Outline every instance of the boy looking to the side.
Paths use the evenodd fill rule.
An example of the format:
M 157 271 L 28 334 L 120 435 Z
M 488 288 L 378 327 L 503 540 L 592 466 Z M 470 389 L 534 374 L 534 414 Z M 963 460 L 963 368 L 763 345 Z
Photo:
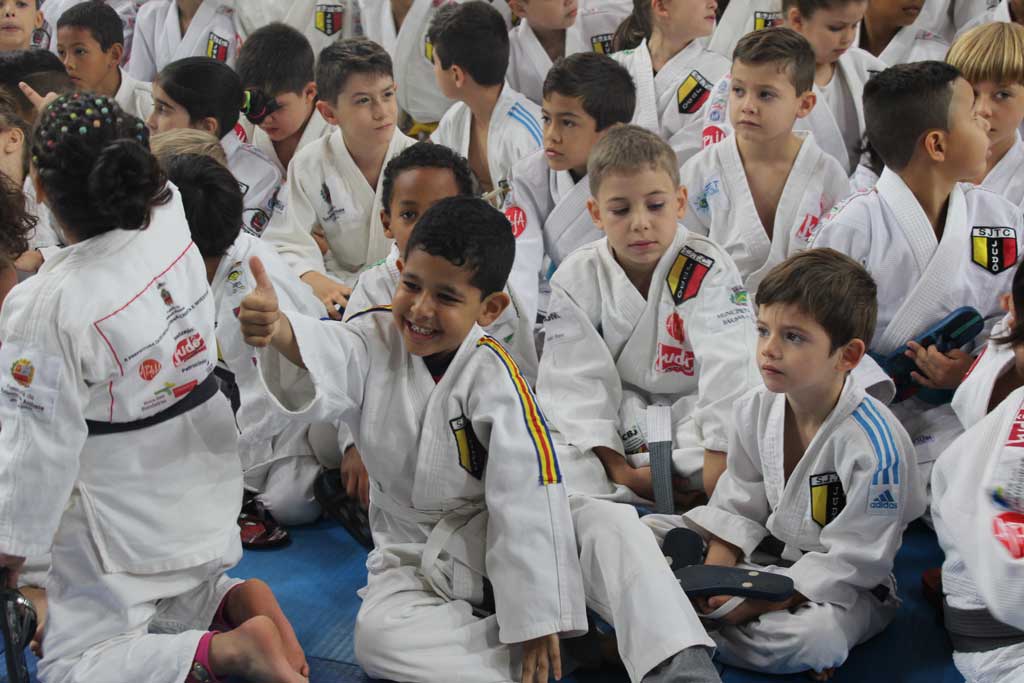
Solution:
M 30 49 L 33 45 L 33 32 L 43 26 L 43 14 L 39 7 L 39 0 L 0 0 L 0 52 Z

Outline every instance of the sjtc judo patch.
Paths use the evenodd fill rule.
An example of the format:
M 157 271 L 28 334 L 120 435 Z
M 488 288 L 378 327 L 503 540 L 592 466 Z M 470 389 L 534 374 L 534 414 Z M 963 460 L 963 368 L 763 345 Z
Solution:
M 230 43 L 227 39 L 223 38 L 215 33 L 211 32 L 208 38 L 206 56 L 221 62 L 226 62 L 228 58 L 228 51 Z
M 341 32 L 343 28 L 345 6 L 336 4 L 317 4 L 315 13 L 314 24 L 316 29 L 327 36 L 331 36 Z
M 783 22 L 781 12 L 769 11 L 756 11 L 754 14 L 754 31 L 781 25 Z
M 696 70 L 692 70 L 682 82 L 677 90 L 678 113 L 683 114 L 692 114 L 699 111 L 710 95 L 713 85 Z
M 610 55 L 612 52 L 612 44 L 613 34 L 609 33 L 602 34 L 598 34 L 591 37 L 591 41 L 592 51 L 599 54 L 605 54 Z
M 714 259 L 693 250 L 688 247 L 683 247 L 680 251 L 667 276 L 666 281 L 676 306 L 696 296 L 700 290 L 703 280 L 714 263 Z
M 835 471 L 821 474 L 812 475 L 809 479 L 811 502 L 811 517 L 819 526 L 824 527 L 836 518 L 844 510 L 846 503 L 846 498 L 839 475 Z
M 470 420 L 463 415 L 449 421 L 457 445 L 459 465 L 476 479 L 482 479 L 486 464 L 487 456 L 486 451 L 474 433 Z
M 973 262 L 993 274 L 998 274 L 1012 268 L 1017 262 L 1017 237 L 1015 228 L 1005 227 L 973 227 L 972 231 L 971 252 Z

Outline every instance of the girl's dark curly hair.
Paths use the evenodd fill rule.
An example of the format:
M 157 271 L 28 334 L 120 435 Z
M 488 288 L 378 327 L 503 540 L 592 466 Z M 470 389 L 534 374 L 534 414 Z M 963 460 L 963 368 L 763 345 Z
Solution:
M 0 266 L 8 265 L 29 248 L 28 241 L 32 234 L 37 221 L 36 217 L 27 212 L 25 204 L 25 198 L 20 188 L 5 174 L 0 173 Z

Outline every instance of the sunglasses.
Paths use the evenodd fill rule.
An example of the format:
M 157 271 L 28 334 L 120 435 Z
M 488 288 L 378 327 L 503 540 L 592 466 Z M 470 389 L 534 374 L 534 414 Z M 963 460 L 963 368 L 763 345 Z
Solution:
M 276 99 L 267 95 L 261 91 L 256 89 L 245 91 L 241 110 L 249 121 L 255 125 L 259 125 L 268 117 L 281 108 L 281 106 Z
M 30 679 L 24 652 L 34 636 L 37 626 L 37 617 L 34 605 L 16 589 L 7 588 L 8 573 L 6 569 L 0 569 L 0 630 L 2 630 L 7 673 L 9 683 L 29 683 Z

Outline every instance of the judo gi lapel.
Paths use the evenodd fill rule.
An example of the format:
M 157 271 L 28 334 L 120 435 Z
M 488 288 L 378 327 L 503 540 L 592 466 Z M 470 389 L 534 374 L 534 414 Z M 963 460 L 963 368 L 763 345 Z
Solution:
M 657 133 L 660 127 L 658 100 L 654 74 L 646 39 L 640 45 L 631 52 L 624 55 L 622 62 L 631 73 L 636 87 L 636 105 L 632 123 Z
M 574 249 L 588 242 L 599 239 L 600 233 L 591 220 L 587 207 L 587 200 L 590 196 L 589 185 L 586 176 L 577 183 L 573 182 L 571 174 L 567 171 L 549 171 L 551 195 L 556 204 L 544 223 L 543 234 L 546 250 L 557 266 Z
M 878 192 L 895 217 L 896 223 L 906 240 L 921 274 L 917 283 L 907 296 L 880 337 L 876 352 L 889 353 L 908 341 L 928 324 L 938 322 L 937 316 L 940 311 L 951 310 L 951 302 L 945 300 L 948 293 L 947 283 L 962 257 L 961 251 L 966 243 L 970 227 L 963 190 L 957 184 L 951 193 L 941 242 L 937 242 L 933 228 L 917 200 L 901 178 L 889 169 L 885 169 L 876 186 Z
M 230 42 L 231 36 L 216 36 L 212 30 L 216 13 L 219 8 L 219 3 L 209 0 L 203 0 L 191 22 L 184 36 L 181 37 L 174 55 L 174 60 L 197 54 L 204 54 L 224 63 L 227 59 L 227 52 L 230 48 Z M 180 27 L 177 21 L 176 5 L 172 5 L 171 9 L 168 14 L 174 21 L 180 36 Z M 227 40 L 228 44 L 221 45 L 217 40 Z M 225 58 L 217 57 L 222 49 Z
M 741 241 L 746 243 L 748 250 L 753 254 L 757 254 L 760 268 L 768 259 L 772 244 L 758 215 L 738 149 L 738 142 L 735 134 L 718 143 L 723 174 L 730 192 L 724 200 L 734 203 L 730 213 L 745 217 L 734 224 L 743 233 Z M 715 205 L 716 197 L 712 194 L 709 201 L 714 210 L 720 208 Z M 777 210 L 775 227 L 777 232 L 779 227 Z M 790 188 L 787 182 L 783 197 Z M 780 199 L 779 210 L 783 207 Z
M 829 107 L 825 94 L 816 83 L 812 89 L 817 99 L 815 106 L 807 117 L 807 127 L 814 135 L 821 149 L 838 160 L 842 167 L 849 173 L 850 169 L 849 154 L 846 148 L 842 132 L 839 127 L 834 114 Z M 835 87 L 847 90 L 849 82 L 835 82 Z M 833 75 L 833 80 L 841 78 L 841 70 L 837 67 Z
M 523 20 L 520 25 L 513 29 L 520 36 L 519 43 L 532 71 L 541 75 L 541 82 L 553 65 L 552 61 L 544 48 L 540 43 L 534 32 L 529 26 L 527 21 Z M 569 54 L 568 37 L 569 30 L 566 34 L 566 54 Z
M 607 291 L 602 291 L 602 296 L 606 298 L 602 305 L 602 327 L 601 334 L 621 370 L 627 347 L 633 339 L 634 332 L 645 313 L 648 303 L 631 282 L 616 260 L 608 240 L 603 239 L 597 252 L 600 260 L 600 267 L 608 284 Z M 656 278 L 652 283 L 652 291 L 657 285 Z
M 671 58 L 654 77 L 654 83 L 657 111 L 659 121 L 670 117 L 677 118 L 683 115 L 696 113 L 708 98 L 714 85 L 697 69 L 706 44 L 703 39 L 693 39 L 690 44 Z M 642 47 L 648 61 L 648 69 L 652 70 L 646 44 Z
M 916 37 L 916 33 L 917 29 L 912 25 L 898 30 L 882 52 L 877 57 L 882 61 L 891 66 L 905 62 L 911 51 Z

